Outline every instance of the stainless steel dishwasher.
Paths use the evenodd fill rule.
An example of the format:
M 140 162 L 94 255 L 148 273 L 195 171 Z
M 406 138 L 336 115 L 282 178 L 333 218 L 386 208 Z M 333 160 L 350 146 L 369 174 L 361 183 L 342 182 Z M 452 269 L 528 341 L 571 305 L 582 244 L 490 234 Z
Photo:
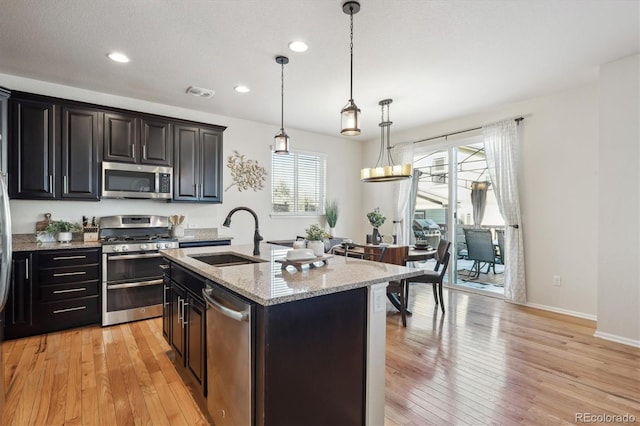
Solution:
M 252 394 L 252 372 L 253 358 L 251 341 L 252 331 L 252 305 L 214 283 L 207 282 L 202 294 L 206 302 L 207 380 L 208 389 L 207 404 L 208 411 L 216 426 L 233 425 L 253 425 Z

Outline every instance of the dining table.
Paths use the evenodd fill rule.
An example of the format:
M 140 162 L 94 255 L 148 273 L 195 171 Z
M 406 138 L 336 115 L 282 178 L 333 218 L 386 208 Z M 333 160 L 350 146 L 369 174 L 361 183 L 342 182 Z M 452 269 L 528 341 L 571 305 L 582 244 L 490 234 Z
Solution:
M 435 257 L 437 250 L 430 246 L 423 247 L 421 246 L 417 247 L 414 245 L 406 246 L 387 244 L 387 250 L 382 261 L 393 264 L 411 266 L 417 262 L 426 261 Z M 354 257 L 358 257 L 368 246 L 375 247 L 371 244 L 367 244 L 362 248 L 345 250 L 342 245 L 334 246 L 332 252 L 338 255 L 345 255 Z M 393 306 L 399 311 L 401 311 L 401 304 L 397 294 L 393 293 L 387 293 L 387 297 Z M 407 310 L 407 315 L 411 315 L 411 311 Z

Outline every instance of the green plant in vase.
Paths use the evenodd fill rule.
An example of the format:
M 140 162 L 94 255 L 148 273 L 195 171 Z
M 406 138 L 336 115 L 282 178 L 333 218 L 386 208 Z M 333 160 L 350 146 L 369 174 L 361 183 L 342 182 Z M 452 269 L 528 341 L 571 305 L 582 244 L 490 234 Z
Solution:
M 56 221 L 48 224 L 44 231 L 47 233 L 57 236 L 58 241 L 63 242 L 67 242 L 71 241 L 72 237 L 72 233 L 79 231 L 83 228 L 77 223 L 74 223 L 66 221 Z
M 370 224 L 373 228 L 372 237 L 372 241 L 371 239 L 372 244 L 379 244 L 381 241 L 381 237 L 379 231 L 379 227 L 383 225 L 386 219 L 386 218 L 380 211 L 379 207 L 377 207 L 371 212 L 367 213 L 367 218 Z
M 336 235 L 334 229 L 336 225 L 338 217 L 338 206 L 337 201 L 333 200 L 334 201 L 327 201 L 325 204 L 325 214 L 327 223 L 330 229 L 330 234 L 332 237 Z
M 312 224 L 309 228 L 305 229 L 306 233 L 306 238 L 308 242 L 307 247 L 312 250 L 316 256 L 320 256 L 324 255 L 324 240 L 328 238 L 329 234 L 317 224 Z

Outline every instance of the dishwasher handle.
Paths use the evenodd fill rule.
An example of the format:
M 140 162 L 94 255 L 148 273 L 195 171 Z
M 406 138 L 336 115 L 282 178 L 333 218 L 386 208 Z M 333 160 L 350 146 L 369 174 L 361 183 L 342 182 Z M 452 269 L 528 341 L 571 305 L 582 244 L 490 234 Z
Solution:
M 237 311 L 224 306 L 214 299 L 212 294 L 212 290 L 205 287 L 202 291 L 203 296 L 209 306 L 224 315 L 228 317 L 237 321 L 249 321 L 250 315 L 250 310 Z

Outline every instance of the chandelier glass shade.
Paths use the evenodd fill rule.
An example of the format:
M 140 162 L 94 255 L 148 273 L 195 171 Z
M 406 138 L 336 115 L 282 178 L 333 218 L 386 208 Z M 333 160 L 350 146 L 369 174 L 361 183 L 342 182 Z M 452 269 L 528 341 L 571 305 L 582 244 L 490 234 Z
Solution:
M 391 154 L 390 139 L 390 127 L 392 123 L 389 119 L 389 105 L 393 101 L 390 99 L 384 99 L 379 102 L 382 111 L 379 126 L 381 130 L 380 151 L 375 167 L 365 168 L 361 169 L 361 181 L 366 182 L 385 182 L 402 180 L 411 178 L 412 174 L 412 164 L 405 164 L 395 165 Z M 386 109 L 386 120 L 385 117 L 385 107 Z
M 284 91 L 284 65 L 288 63 L 289 59 L 283 56 L 276 57 L 276 62 L 281 65 L 281 126 L 280 133 L 274 137 L 274 152 L 277 154 L 289 154 L 289 146 L 290 140 L 284 129 L 283 121 L 283 117 Z
M 360 126 L 360 110 L 356 105 L 353 99 L 353 15 L 359 12 L 360 8 L 360 3 L 356 1 L 345 1 L 342 6 L 343 12 L 350 15 L 350 97 L 347 104 L 345 106 L 341 111 L 341 134 L 347 136 L 356 136 L 361 134 Z

